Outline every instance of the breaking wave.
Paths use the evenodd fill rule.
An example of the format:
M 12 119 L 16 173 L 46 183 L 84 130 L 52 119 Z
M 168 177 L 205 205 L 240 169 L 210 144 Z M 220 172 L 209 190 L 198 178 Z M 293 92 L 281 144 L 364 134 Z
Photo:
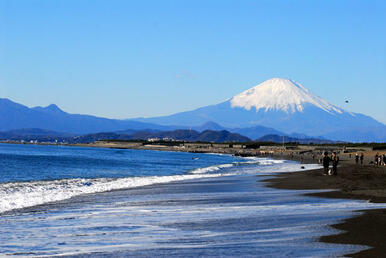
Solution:
M 230 168 L 235 166 L 246 165 L 254 164 L 263 166 L 266 165 L 280 164 L 286 162 L 283 160 L 276 160 L 264 158 L 252 157 L 244 157 L 245 161 L 229 163 L 230 164 L 223 164 L 211 166 L 203 168 L 198 168 L 190 171 L 189 173 L 194 174 L 200 174 L 212 172 L 227 168 Z
M 144 186 L 148 185 L 193 179 L 216 177 L 222 176 L 222 174 L 202 174 L 198 175 L 190 174 L 185 175 L 157 176 L 141 177 L 115 178 L 79 179 L 65 179 L 49 181 L 20 182 L 0 184 L 0 213 L 12 210 L 39 205 L 52 202 L 65 200 L 77 196 L 84 194 L 103 192 L 114 190 Z
M 259 165 L 250 168 L 250 173 L 254 173 L 258 172 L 262 169 L 266 171 L 279 171 L 278 167 L 273 166 L 270 170 L 271 165 L 285 163 L 285 160 L 275 160 L 264 158 L 249 157 L 244 159 L 245 161 L 223 164 L 201 168 L 194 169 L 187 174 L 180 175 L 158 176 L 135 177 L 117 178 L 104 178 L 86 179 L 82 178 L 74 179 L 66 179 L 43 181 L 19 182 L 13 182 L 0 184 L 0 213 L 16 209 L 19 209 L 54 202 L 65 200 L 79 195 L 97 193 L 115 190 L 145 186 L 149 185 L 202 178 L 209 178 L 247 173 L 247 170 L 238 171 L 229 168 L 240 166 L 245 166 L 253 164 Z M 295 168 L 283 166 L 284 171 L 292 170 Z
M 201 174 L 210 172 L 217 171 L 223 168 L 227 168 L 235 166 L 232 164 L 222 164 L 220 165 L 216 165 L 203 168 L 198 168 L 191 171 L 188 173 L 195 174 Z

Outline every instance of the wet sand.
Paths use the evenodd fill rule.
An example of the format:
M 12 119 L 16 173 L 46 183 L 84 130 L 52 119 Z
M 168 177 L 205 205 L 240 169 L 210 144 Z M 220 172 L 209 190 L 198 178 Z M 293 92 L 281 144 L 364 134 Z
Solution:
M 373 159 L 374 154 L 379 151 L 358 151 L 358 153 L 364 152 L 365 156 L 363 164 L 355 164 L 355 153 L 340 153 L 341 162 L 338 171 L 338 176 L 323 176 L 321 170 L 298 172 L 281 173 L 272 178 L 264 181 L 271 187 L 281 189 L 301 190 L 336 189 L 332 191 L 308 194 L 308 195 L 327 198 L 354 199 L 366 200 L 376 203 L 386 203 L 386 167 L 375 166 L 369 164 Z M 383 257 L 386 252 L 386 209 L 374 210 L 358 211 L 358 215 L 333 226 L 334 228 L 345 231 L 339 234 L 320 237 L 320 241 L 328 243 L 336 243 L 362 245 L 370 246 L 372 248 L 347 256 L 358 257 Z M 148 149 L 167 151 L 202 152 L 224 153 L 236 155 L 251 156 L 269 156 L 274 158 L 298 161 L 302 163 L 317 163 L 320 156 L 320 151 L 313 151 L 302 154 L 297 154 L 291 151 L 283 152 L 278 152 L 263 154 L 257 150 L 225 148 L 211 148 L 207 149 L 193 148 L 180 148 L 165 146 L 144 146 L 140 147 L 115 144 L 110 145 L 104 143 L 100 144 L 87 144 L 88 147 Z M 385 153 L 385 150 L 378 153 Z
M 13 228 L 14 245 L 22 246 L 14 253 L 8 251 L 8 255 L 15 255 L 75 257 L 300 257 L 328 257 L 337 256 L 363 249 L 358 246 L 339 245 L 315 242 L 315 238 L 336 232 L 325 226 L 350 216 L 353 208 L 344 207 L 347 201 L 316 198 L 300 196 L 298 191 L 292 191 L 268 188 L 254 175 L 239 175 L 171 182 L 79 196 L 58 202 L 31 207 L 8 214 L 6 218 L 0 219 L 0 229 L 4 237 L 3 229 L 8 227 Z
M 386 202 L 386 167 L 382 167 L 371 165 L 356 165 L 352 159 L 348 159 L 343 156 L 342 164 L 338 169 L 338 176 L 323 176 L 321 170 L 298 172 L 282 173 L 271 179 L 265 180 L 268 184 L 268 186 L 280 189 L 305 190 L 318 189 L 337 189 L 332 191 L 319 193 L 307 194 L 309 195 L 328 198 L 335 198 L 358 199 L 367 200 L 371 202 L 382 203 Z M 345 231 L 337 235 L 322 236 L 319 241 L 330 243 L 359 244 L 373 247 L 369 249 L 347 256 L 358 257 L 384 257 L 386 253 L 386 208 L 379 210 L 374 210 L 358 211 L 358 215 L 333 226 L 334 228 Z
M 376 152 L 383 155 L 386 151 L 378 151 L 358 150 L 357 154 L 364 153 L 365 157 L 362 164 L 356 164 L 355 159 L 355 152 L 349 153 L 339 153 L 340 159 L 340 165 L 338 169 L 338 176 L 322 176 L 322 170 L 300 172 L 280 173 L 275 178 L 267 180 L 268 186 L 280 189 L 305 190 L 332 189 L 337 190 L 327 192 L 310 194 L 308 195 L 328 198 L 359 199 L 377 203 L 386 203 L 386 167 L 370 165 Z M 361 252 L 349 255 L 355 257 L 383 257 L 386 253 L 386 209 L 381 210 L 376 210 L 358 211 L 358 215 L 332 227 L 346 231 L 340 234 L 321 237 L 320 241 L 330 243 L 359 244 L 372 247 L 372 248 Z M 280 159 L 293 160 L 303 163 L 317 163 L 320 156 L 321 151 L 310 151 L 302 154 L 296 151 L 274 151 L 273 153 L 267 152 L 263 155 L 259 150 L 247 149 L 222 148 L 198 149 L 187 148 L 183 149 L 172 147 L 159 148 L 152 146 L 144 146 L 139 148 L 175 151 L 224 153 L 246 156 L 258 156 L 262 157 L 267 156 Z M 106 146 L 104 142 L 103 147 L 117 147 L 115 146 Z M 127 148 L 127 146 L 121 146 L 120 147 Z

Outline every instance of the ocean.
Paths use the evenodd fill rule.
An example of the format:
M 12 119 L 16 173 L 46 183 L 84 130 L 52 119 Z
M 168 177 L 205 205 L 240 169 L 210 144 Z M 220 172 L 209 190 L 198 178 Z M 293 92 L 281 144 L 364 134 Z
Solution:
M 318 243 L 319 236 L 338 233 L 329 226 L 352 216 L 356 210 L 383 208 L 385 204 L 375 204 L 364 201 L 309 197 L 301 194 L 314 191 L 295 191 L 267 188 L 262 180 L 276 173 L 301 170 L 319 168 L 317 164 L 301 164 L 291 161 L 252 157 L 245 158 L 228 155 L 139 150 L 130 150 L 59 146 L 21 145 L 0 144 L 0 255 L 39 256 L 71 256 L 94 257 L 116 256 L 155 257 L 194 257 L 198 256 L 223 257 L 289 257 L 338 256 L 362 250 L 363 246 Z

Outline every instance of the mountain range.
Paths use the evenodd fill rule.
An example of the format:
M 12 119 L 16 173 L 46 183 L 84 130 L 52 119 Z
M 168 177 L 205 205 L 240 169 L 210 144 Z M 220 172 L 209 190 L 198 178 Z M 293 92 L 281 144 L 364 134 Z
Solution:
M 7 99 L 0 99 L 0 131 L 18 130 L 28 128 L 38 128 L 48 131 L 61 132 L 74 135 L 91 134 L 103 132 L 110 132 L 130 135 L 138 131 L 156 132 L 173 131 L 179 129 L 192 129 L 199 133 L 207 130 L 214 131 L 226 131 L 244 136 L 254 140 L 267 135 L 284 135 L 296 138 L 303 138 L 326 139 L 357 142 L 386 142 L 386 126 L 372 118 L 362 114 L 349 112 L 328 102 L 312 93 L 300 84 L 292 80 L 277 78 L 272 78 L 219 104 L 202 107 L 194 110 L 160 117 L 128 119 L 124 120 L 103 118 L 89 115 L 69 114 L 53 104 L 46 107 L 36 107 L 30 108 Z
M 141 131 L 129 130 L 114 132 L 104 132 L 80 135 L 75 135 L 67 133 L 63 133 L 35 128 L 29 129 L 17 129 L 4 132 L 0 132 L 0 140 L 21 141 L 21 140 L 28 141 L 51 142 L 83 143 L 88 143 L 103 140 L 146 140 L 150 138 L 156 138 L 163 140 L 169 141 L 172 139 L 176 141 L 203 142 L 251 142 L 250 138 L 223 130 L 219 131 L 207 130 L 200 132 L 193 130 L 183 130 L 165 131 L 143 130 Z
M 365 141 L 386 141 L 386 126 L 372 118 L 363 114 L 348 112 L 341 108 L 331 104 L 327 101 L 317 96 L 297 82 L 291 80 L 279 78 L 273 78 L 243 92 L 219 104 L 207 106 L 190 111 L 173 114 L 173 115 L 149 118 L 138 118 L 137 121 L 167 125 L 175 124 L 190 126 L 199 125 L 210 121 L 229 128 L 250 128 L 256 126 L 261 126 L 267 128 L 272 128 L 287 134 L 303 134 L 314 137 L 323 137 L 334 140 L 353 141 L 358 142 Z
M 213 122 L 207 122 L 197 126 L 179 125 L 160 125 L 152 123 L 130 120 L 123 120 L 102 118 L 89 115 L 70 114 L 62 110 L 54 104 L 44 107 L 35 107 L 31 108 L 14 102 L 8 99 L 0 99 L 0 131 L 3 131 L 3 135 L 13 135 L 12 140 L 19 132 L 21 136 L 27 136 L 21 131 L 26 128 L 32 137 L 34 135 L 30 128 L 42 129 L 41 133 L 47 132 L 47 136 L 53 136 L 52 132 L 59 134 L 65 133 L 75 135 L 93 134 L 104 132 L 111 132 L 130 135 L 138 131 L 156 132 L 165 131 L 171 131 L 179 129 L 192 129 L 196 131 L 201 132 L 208 130 L 215 131 L 228 131 L 234 133 L 238 133 L 253 139 L 258 138 L 267 134 L 283 134 L 282 132 L 269 128 L 258 126 L 247 128 L 227 128 Z
M 27 141 L 50 142 L 83 143 L 89 143 L 102 140 L 122 140 L 126 141 L 137 140 L 147 140 L 150 138 L 157 138 L 164 141 L 170 141 L 172 138 L 174 141 L 203 142 L 214 142 L 218 143 L 227 142 L 251 142 L 251 139 L 242 135 L 224 130 L 207 130 L 200 132 L 193 130 L 183 130 L 165 131 L 143 130 L 141 131 L 129 130 L 113 132 L 105 132 L 79 135 L 75 135 L 67 133 L 63 133 L 35 128 L 29 129 L 17 129 L 4 132 L 0 132 L 0 140 L 7 141 Z M 316 144 L 337 143 L 329 140 L 314 138 L 298 138 L 273 134 L 268 134 L 256 139 L 257 142 L 271 142 L 282 143 L 297 142 L 303 144 L 307 144 L 311 143 Z
M 76 134 L 82 134 L 132 129 L 137 130 L 147 129 L 168 130 L 176 129 L 175 127 L 158 125 L 130 120 L 123 120 L 102 118 L 89 115 L 70 114 L 62 110 L 54 104 L 44 107 L 36 107 L 30 108 L 3 98 L 4 99 L 0 99 L 0 131 L 4 131 L 16 129 L 31 128 L 38 128 L 46 130 Z

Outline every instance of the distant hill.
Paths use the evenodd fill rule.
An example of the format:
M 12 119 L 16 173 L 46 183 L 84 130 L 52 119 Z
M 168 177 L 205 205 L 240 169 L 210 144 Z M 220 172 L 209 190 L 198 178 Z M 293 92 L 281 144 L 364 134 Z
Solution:
M 161 138 L 159 139 L 167 138 L 184 141 L 189 141 L 193 142 L 197 141 L 208 142 L 247 142 L 251 141 L 251 139 L 236 133 L 232 133 L 224 130 L 220 131 L 206 130 L 200 133 L 194 130 L 174 130 L 176 131 L 156 132 L 146 132 L 141 131 L 130 135 L 131 139 L 145 140 L 149 138 Z
M 34 140 L 52 142 L 56 140 L 60 142 L 64 141 L 71 143 L 88 143 L 100 140 L 146 140 L 150 138 L 154 138 L 175 140 L 195 142 L 195 141 L 210 142 L 248 142 L 252 140 L 249 138 L 236 133 L 232 133 L 224 130 L 218 131 L 206 130 L 202 132 L 198 132 L 194 130 L 155 131 L 138 131 L 126 130 L 127 133 L 115 132 L 104 132 L 91 134 L 77 135 L 67 133 L 63 133 L 41 129 L 34 128 L 32 129 L 24 129 L 12 130 L 4 132 L 0 132 L 0 140 L 13 140 L 20 141 L 22 140 L 27 141 Z
M 166 139 L 173 140 L 194 142 L 198 141 L 207 142 L 248 142 L 252 140 L 250 138 L 235 133 L 231 133 L 225 130 L 221 131 L 217 131 L 207 130 L 202 132 L 198 132 L 194 130 L 176 130 L 172 131 L 162 131 L 158 132 L 150 131 L 138 131 L 131 134 L 113 133 L 111 132 L 82 135 L 74 138 L 72 142 L 84 143 L 88 142 L 92 142 L 100 140 L 147 140 L 150 138 L 157 138 L 161 140 Z
M 24 128 L 22 129 L 18 129 L 10 130 L 6 132 L 0 132 L 0 133 L 4 133 L 9 135 L 28 136 L 51 136 L 56 137 L 54 136 L 65 137 L 73 137 L 76 135 L 71 133 L 60 132 L 48 130 L 37 128 Z
M 3 132 L 0 132 L 0 140 L 13 140 L 18 141 L 22 140 L 27 141 L 35 140 L 52 142 L 56 140 L 61 141 L 68 141 L 77 135 L 74 134 L 58 132 L 36 128 L 31 128 L 29 129 L 19 129 L 11 130 Z
M 0 140 L 5 140 L 26 141 L 37 140 L 40 142 L 46 142 L 63 141 L 71 143 L 88 143 L 100 140 L 146 140 L 150 138 L 157 138 L 162 139 L 167 138 L 176 140 L 193 142 L 197 141 L 208 142 L 251 142 L 251 139 L 240 134 L 230 132 L 226 130 L 215 131 L 213 130 L 205 130 L 201 132 L 194 130 L 186 130 L 184 129 L 171 131 L 143 130 L 138 131 L 134 130 L 125 130 L 113 132 L 104 132 L 80 135 L 60 132 L 36 128 L 29 128 L 25 129 L 18 129 L 0 132 Z M 333 143 L 334 141 L 324 139 L 307 137 L 304 135 L 298 135 L 302 137 L 295 137 L 272 134 L 268 134 L 254 140 L 261 142 L 277 142 L 281 143 L 284 139 L 285 142 L 296 142 L 304 144 L 313 143 Z
M 253 126 L 255 127 L 239 128 L 233 128 L 228 130 L 231 132 L 238 133 L 242 135 L 250 138 L 255 140 L 261 137 L 269 134 L 286 135 L 285 133 L 279 131 L 272 128 L 261 126 Z
M 198 126 L 196 126 L 192 127 L 192 129 L 197 131 L 200 132 L 207 130 L 218 131 L 225 130 L 229 130 L 229 128 L 226 128 L 214 122 L 210 121 Z
M 193 129 L 198 131 L 201 132 L 206 130 L 219 131 L 225 130 L 233 133 L 237 133 L 239 134 L 247 137 L 254 140 L 265 135 L 270 134 L 285 135 L 285 133 L 279 131 L 272 128 L 261 126 L 257 126 L 242 128 L 227 128 L 220 125 L 214 122 L 210 121 L 205 123 L 200 126 L 192 127 Z
M 89 115 L 70 114 L 63 111 L 55 105 L 50 105 L 46 107 L 39 107 L 29 108 L 23 105 L 13 102 L 8 99 L 0 99 L 0 131 L 6 131 L 25 128 L 40 128 L 46 130 L 70 133 L 75 134 L 82 134 L 102 132 L 107 132 L 130 129 L 135 130 L 155 129 L 158 130 L 174 130 L 178 127 L 169 126 L 165 126 L 129 120 L 123 120 L 102 118 Z
M 120 133 L 106 132 L 101 132 L 103 133 L 87 134 L 83 135 L 71 138 L 72 139 L 68 139 L 69 142 L 74 143 L 90 143 L 101 140 L 129 140 L 133 139 L 130 136 L 130 135 Z

